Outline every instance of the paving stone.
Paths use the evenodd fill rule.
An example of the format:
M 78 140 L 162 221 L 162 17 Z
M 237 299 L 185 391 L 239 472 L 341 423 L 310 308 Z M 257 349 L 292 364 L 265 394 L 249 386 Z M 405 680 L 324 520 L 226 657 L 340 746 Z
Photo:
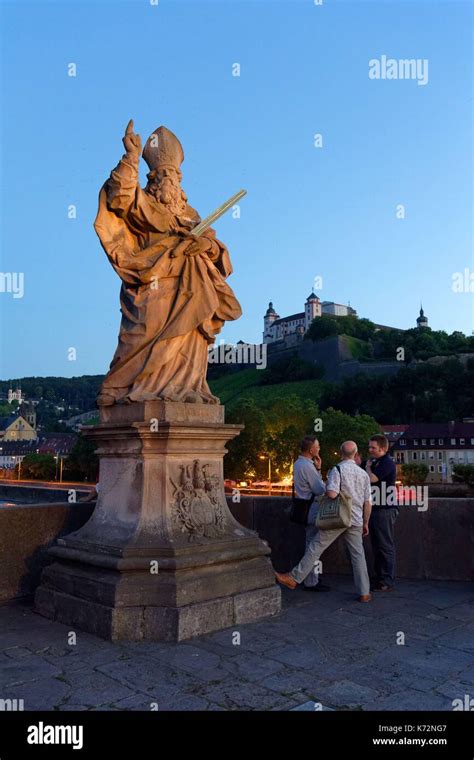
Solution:
M 60 669 L 45 661 L 40 657 L 36 655 L 31 655 L 30 657 L 19 660 L 13 660 L 4 656 L 4 659 L 0 660 L 0 681 L 2 688 L 19 684 L 25 684 L 42 678 L 60 675 Z
M 434 606 L 439 609 L 448 609 L 467 602 L 474 600 L 474 591 L 471 583 L 470 587 L 463 584 L 458 585 L 454 582 L 450 585 L 443 585 L 436 588 L 436 585 L 423 589 L 417 594 L 416 599 Z
M 391 693 L 398 693 L 407 689 L 429 692 L 452 676 L 457 677 L 458 673 L 470 665 L 470 656 L 463 653 L 456 654 L 456 650 L 449 650 L 443 647 L 431 647 L 418 643 L 414 645 L 397 646 L 393 645 L 382 654 L 375 655 L 362 666 L 358 664 L 346 669 L 346 677 L 355 682 Z M 343 677 L 342 670 L 339 676 Z
M 290 696 L 294 699 L 303 699 L 306 697 L 311 697 L 319 701 L 320 686 L 331 682 L 323 680 L 322 676 L 316 672 L 312 673 L 299 669 L 293 669 L 285 668 L 285 669 L 262 680 L 261 685 L 266 688 L 273 690 L 283 695 Z
M 318 628 L 313 637 L 315 644 L 323 653 L 329 662 L 337 667 L 350 666 L 357 662 L 363 662 L 379 651 L 384 651 L 387 645 L 387 637 L 374 636 L 369 626 L 361 626 L 355 629 L 340 626 L 336 627 L 326 625 Z
M 451 704 L 453 700 L 460 699 L 464 702 L 467 695 L 468 704 L 470 699 L 474 699 L 474 684 L 464 682 L 462 676 L 457 680 L 450 680 L 441 684 L 436 687 L 436 692 L 449 700 Z M 474 700 L 472 706 L 474 710 Z
M 459 673 L 459 677 L 461 681 L 468 683 L 473 684 L 473 691 L 474 689 L 474 663 L 472 666 L 462 669 Z
M 330 612 L 326 620 L 329 625 L 338 626 L 343 626 L 346 628 L 353 629 L 355 628 L 369 631 L 372 624 L 370 620 L 365 617 L 356 614 L 343 608 L 339 608 Z
M 183 693 L 182 695 L 175 695 L 171 697 L 165 697 L 159 700 L 151 700 L 149 696 L 138 694 L 112 703 L 114 707 L 121 710 L 154 712 L 173 711 L 207 710 L 209 707 L 209 702 L 201 697 L 195 695 Z
M 5 650 L 4 651 L 5 656 L 11 659 L 18 660 L 22 660 L 27 657 L 31 656 L 33 653 L 32 651 L 24 647 L 13 647 Z
M 334 709 L 323 705 L 321 703 L 317 703 L 313 701 L 308 701 L 291 709 L 294 711 L 304 711 L 315 712 L 334 711 Z
M 269 644 L 268 637 L 254 631 L 249 631 L 247 625 L 242 625 L 193 640 L 193 645 L 220 656 L 228 658 L 239 656 L 240 652 L 266 652 L 269 648 Z M 240 637 L 240 643 L 234 645 L 233 640 L 234 633 L 239 633 Z
M 63 674 L 72 673 L 83 670 L 93 668 L 99 665 L 104 665 L 111 662 L 122 661 L 125 659 L 132 659 L 132 655 L 117 654 L 111 645 L 110 651 L 106 649 L 85 653 L 79 649 L 78 651 L 70 651 L 62 655 L 55 655 L 48 652 L 41 655 L 42 659 L 59 668 Z
M 327 663 L 331 664 L 328 658 L 317 645 L 313 643 L 312 645 L 290 644 L 285 644 L 282 646 L 276 647 L 271 650 L 271 658 L 291 667 L 301 668 L 311 670 L 322 667 Z
M 222 679 L 225 675 L 220 657 L 215 654 L 190 644 L 182 644 L 171 649 L 166 653 L 160 652 L 157 659 L 173 669 L 177 669 L 194 675 L 198 678 L 204 680 Z
M 209 706 L 209 701 L 202 697 L 190 694 L 183 694 L 182 696 L 178 696 L 171 698 L 170 697 L 162 699 L 159 703 L 159 710 L 164 711 L 182 711 L 203 710 L 207 710 Z
M 474 652 L 474 624 L 470 624 L 444 634 L 437 639 L 437 643 L 441 644 L 449 648 L 458 649 L 467 652 Z
M 203 686 L 198 694 L 211 702 L 215 703 L 228 710 L 266 710 L 285 709 L 285 705 L 288 705 L 288 698 L 280 695 L 275 692 L 258 685 L 246 682 L 242 683 L 235 681 L 230 681 L 214 686 Z
M 431 692 L 437 685 L 442 683 L 446 676 L 426 674 L 418 669 L 411 667 L 393 666 L 387 663 L 385 667 L 379 662 L 374 666 L 371 660 L 361 668 L 346 669 L 346 673 L 340 672 L 340 677 L 345 676 L 362 687 L 368 686 L 377 690 L 381 696 L 387 696 L 398 693 L 407 689 L 412 689 L 423 692 Z
M 284 669 L 285 667 L 284 663 L 254 654 L 242 652 L 239 656 L 235 656 L 231 660 L 223 661 L 222 665 L 225 670 L 227 670 L 234 675 L 249 681 L 261 681 L 261 679 Z
M 71 687 L 74 703 L 85 705 L 92 707 L 107 704 L 112 701 L 111 694 L 117 700 L 135 695 L 135 691 L 102 673 L 93 671 L 88 672 L 80 671 L 62 676 L 67 684 Z
M 120 699 L 112 699 L 111 704 L 115 709 L 133 711 L 142 711 L 149 712 L 153 711 L 151 706 L 158 705 L 158 710 L 163 709 L 161 705 L 165 703 L 149 694 L 137 693 L 136 694 Z
M 365 705 L 363 710 L 370 711 L 439 711 L 453 709 L 448 704 L 447 700 L 439 695 L 407 689 L 403 691 L 374 701 Z
M 2 699 L 22 699 L 24 702 L 24 711 L 35 711 L 54 710 L 64 700 L 70 695 L 71 691 L 70 686 L 58 679 L 51 677 L 41 678 L 31 682 L 9 686 L 4 684 L 0 674 L 0 681 L 2 684 L 2 691 L 1 695 Z
M 445 609 L 446 613 L 452 618 L 458 619 L 469 623 L 474 620 L 474 601 L 472 600 L 468 602 L 455 605 Z
M 445 633 L 455 630 L 463 625 L 461 621 L 446 617 L 438 616 L 424 616 L 417 614 L 413 614 L 389 611 L 391 612 L 377 620 L 372 621 L 371 625 L 372 635 L 378 634 L 388 636 L 390 641 L 395 643 L 398 632 L 404 632 L 407 641 L 408 637 L 429 639 L 438 637 Z
M 362 705 L 376 700 L 380 695 L 376 689 L 361 685 L 349 680 L 340 680 L 327 685 L 321 685 L 318 690 L 319 701 L 338 709 L 344 708 L 357 709 L 362 709 Z
M 139 641 L 138 641 L 136 642 L 125 642 L 115 643 L 115 646 L 119 648 L 123 654 L 144 656 L 156 658 L 162 655 L 166 656 L 176 648 L 176 644 L 172 642 Z
M 149 693 L 156 701 L 185 690 L 186 686 L 191 688 L 198 683 L 202 680 L 182 671 L 174 670 L 159 662 L 153 661 L 143 657 L 136 657 L 130 660 L 118 661 L 98 666 L 95 671 L 101 672 L 133 690 Z

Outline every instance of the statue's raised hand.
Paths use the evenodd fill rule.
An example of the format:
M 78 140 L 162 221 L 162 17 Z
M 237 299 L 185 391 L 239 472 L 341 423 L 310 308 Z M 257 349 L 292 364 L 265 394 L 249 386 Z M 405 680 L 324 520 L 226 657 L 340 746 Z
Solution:
M 130 120 L 128 124 L 123 138 L 123 142 L 126 152 L 132 156 L 139 157 L 142 151 L 142 145 L 140 135 L 134 133 L 133 129 L 134 127 L 133 120 Z

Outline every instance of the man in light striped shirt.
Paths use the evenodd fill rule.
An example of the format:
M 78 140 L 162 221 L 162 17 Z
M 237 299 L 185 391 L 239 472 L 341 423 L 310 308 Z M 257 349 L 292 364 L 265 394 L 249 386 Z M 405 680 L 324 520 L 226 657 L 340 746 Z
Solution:
M 293 467 L 293 480 L 296 497 L 309 501 L 313 497 L 313 501 L 309 510 L 306 531 L 306 551 L 311 541 L 315 538 L 317 531 L 315 524 L 318 506 L 317 497 L 325 492 L 325 486 L 321 476 L 320 444 L 316 436 L 306 436 L 301 442 L 301 452 Z M 317 591 L 329 591 L 330 587 L 320 582 L 317 566 L 316 564 L 304 580 L 303 587 L 308 590 Z
M 341 490 L 352 499 L 351 523 L 349 527 L 322 530 L 318 530 L 315 537 L 310 543 L 301 561 L 288 573 L 275 573 L 278 582 L 290 589 L 294 589 L 311 573 L 314 566 L 324 552 L 334 541 L 343 536 L 350 555 L 355 585 L 360 602 L 371 602 L 370 585 L 362 539 L 369 534 L 368 524 L 371 512 L 371 497 L 370 480 L 366 472 L 354 462 L 358 446 L 352 441 L 345 441 L 341 447 L 341 463 L 329 473 L 326 493 L 332 499 L 337 497 Z

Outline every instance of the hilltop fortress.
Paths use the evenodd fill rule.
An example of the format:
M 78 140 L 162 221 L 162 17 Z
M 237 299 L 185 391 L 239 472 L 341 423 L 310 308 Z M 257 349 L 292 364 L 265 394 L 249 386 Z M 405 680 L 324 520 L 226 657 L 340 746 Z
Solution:
M 402 361 L 382 361 L 373 360 L 367 361 L 360 357 L 355 350 L 356 339 L 343 335 L 336 335 L 315 341 L 304 339 L 313 321 L 326 316 L 337 317 L 358 316 L 356 310 L 349 304 L 345 305 L 331 301 L 323 301 L 312 291 L 305 301 L 303 311 L 283 317 L 278 314 L 271 301 L 263 319 L 263 345 L 267 351 L 267 360 L 269 365 L 281 359 L 296 354 L 306 362 L 323 367 L 325 380 L 338 381 L 362 372 L 372 375 L 395 374 L 404 366 Z M 428 327 L 428 320 L 421 307 L 416 322 L 416 328 L 421 329 Z M 385 330 L 388 326 L 376 324 L 376 329 Z

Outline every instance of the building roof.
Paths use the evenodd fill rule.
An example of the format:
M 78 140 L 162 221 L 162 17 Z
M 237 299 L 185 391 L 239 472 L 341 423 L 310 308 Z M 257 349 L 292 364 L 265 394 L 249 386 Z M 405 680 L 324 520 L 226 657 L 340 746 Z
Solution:
M 37 444 L 40 453 L 69 453 L 72 449 L 77 439 L 77 435 L 73 433 L 57 433 L 53 432 L 51 433 L 44 433 L 40 435 Z
M 42 433 L 36 440 L 22 441 L 0 441 L 0 456 L 12 456 L 30 453 L 57 453 L 68 454 L 72 449 L 77 439 L 77 435 L 73 433 L 56 433 Z
M 375 328 L 382 329 L 391 330 L 399 332 L 404 332 L 403 328 L 398 328 L 381 324 L 379 323 L 374 323 Z
M 269 306 L 266 312 L 266 316 L 274 314 L 276 315 L 277 314 L 273 306 L 273 302 L 269 302 Z
M 0 441 L 0 456 L 16 456 L 31 453 L 35 453 L 38 447 L 38 442 L 35 440 L 30 440 L 28 441 Z
M 431 448 L 464 448 L 471 446 L 471 438 L 474 438 L 474 423 L 458 422 L 446 422 L 442 423 L 419 423 L 410 425 L 403 435 L 398 438 L 394 446 L 395 449 L 418 448 L 422 449 Z M 455 438 L 458 442 L 461 437 L 465 439 L 466 443 L 463 447 L 459 443 L 451 444 L 450 439 Z M 436 440 L 434 444 L 429 444 L 430 437 Z M 405 445 L 400 445 L 400 439 L 407 441 Z M 421 439 L 426 439 L 428 444 L 421 444 Z M 444 439 L 444 444 L 439 444 L 438 439 Z M 415 438 L 419 443 L 413 444 Z
M 286 322 L 292 321 L 298 319 L 303 319 L 305 318 L 305 314 L 306 313 L 303 312 L 295 314 L 286 317 L 280 318 L 274 321 L 273 324 L 274 325 L 280 324 Z
M 407 424 L 388 424 L 384 425 L 380 425 L 381 430 L 388 440 L 391 445 L 393 444 L 401 438 L 405 432 L 410 426 Z
M 14 413 L 12 413 L 12 414 L 6 417 L 0 417 L 0 430 L 5 430 L 20 417 L 23 419 L 21 416 Z
M 306 300 L 306 302 L 307 302 L 311 300 L 315 300 L 319 301 L 320 300 L 318 296 L 312 291 L 311 293 Z

